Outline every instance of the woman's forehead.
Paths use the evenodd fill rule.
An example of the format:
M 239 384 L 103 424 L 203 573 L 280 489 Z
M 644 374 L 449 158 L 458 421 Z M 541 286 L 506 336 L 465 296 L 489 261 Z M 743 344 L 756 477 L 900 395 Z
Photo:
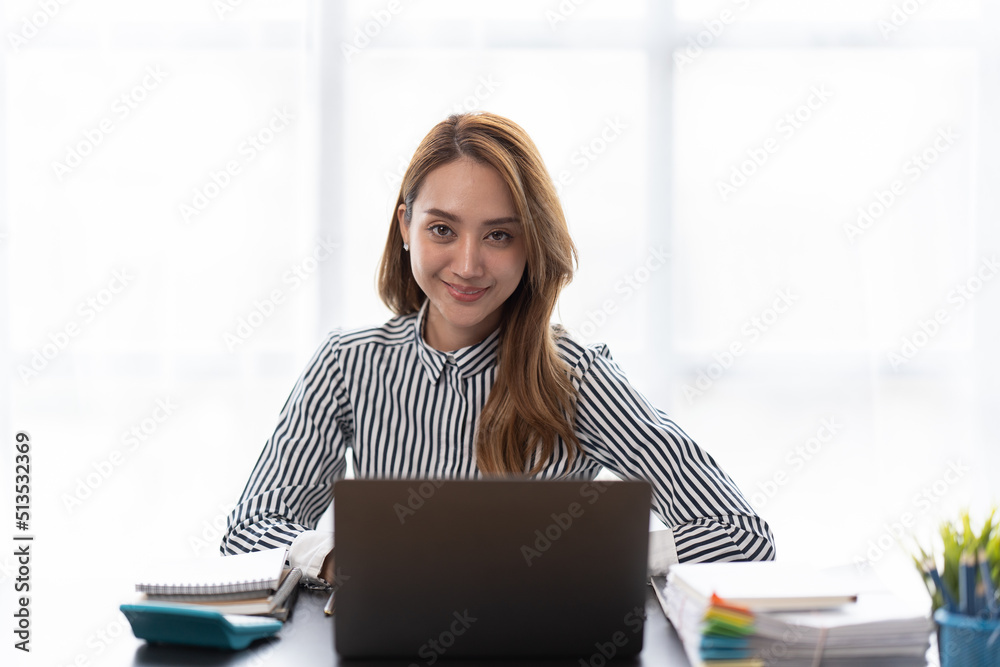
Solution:
M 416 201 L 416 214 L 436 209 L 437 213 L 444 212 L 458 221 L 473 215 L 480 219 L 494 219 L 516 217 L 516 209 L 507 183 L 496 169 L 489 165 L 466 159 L 462 159 L 437 167 L 428 174 L 420 188 Z

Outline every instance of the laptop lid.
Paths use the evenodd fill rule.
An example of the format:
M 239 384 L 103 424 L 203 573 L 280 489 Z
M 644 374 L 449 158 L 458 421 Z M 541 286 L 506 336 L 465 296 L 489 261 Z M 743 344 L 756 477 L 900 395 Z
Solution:
M 431 664 L 441 657 L 582 656 L 629 656 L 641 651 L 645 596 L 650 485 L 643 481 L 411 480 L 342 480 L 335 485 L 335 562 L 339 580 L 335 616 L 336 651 L 343 657 L 412 657 Z

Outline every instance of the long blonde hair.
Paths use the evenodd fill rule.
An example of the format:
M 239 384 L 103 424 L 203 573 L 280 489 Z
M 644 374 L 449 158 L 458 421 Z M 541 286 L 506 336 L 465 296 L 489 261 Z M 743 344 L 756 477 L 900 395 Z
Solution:
M 520 220 L 526 248 L 526 266 L 519 285 L 505 303 L 500 328 L 496 381 L 481 412 L 476 437 L 478 469 L 487 474 L 521 474 L 538 472 L 553 455 L 558 437 L 566 443 L 571 459 L 581 447 L 574 431 L 576 394 L 566 366 L 558 354 L 549 322 L 561 289 L 571 281 L 577 256 L 555 188 L 534 143 L 523 129 L 506 118 L 485 112 L 453 115 L 435 126 L 421 142 L 405 173 L 390 222 L 389 231 L 378 274 L 379 297 L 397 316 L 418 311 L 426 297 L 414 278 L 399 229 L 396 211 L 405 204 L 405 221 L 411 221 L 413 203 L 426 176 L 436 168 L 465 157 L 493 167 L 507 183 Z M 525 470 L 532 459 L 536 460 L 530 471 Z

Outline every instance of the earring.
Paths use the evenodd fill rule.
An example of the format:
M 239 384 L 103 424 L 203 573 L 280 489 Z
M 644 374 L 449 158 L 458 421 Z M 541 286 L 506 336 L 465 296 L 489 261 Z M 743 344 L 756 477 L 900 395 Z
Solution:
M 407 251 L 408 253 L 409 247 L 407 243 L 404 243 L 403 246 L 404 251 Z

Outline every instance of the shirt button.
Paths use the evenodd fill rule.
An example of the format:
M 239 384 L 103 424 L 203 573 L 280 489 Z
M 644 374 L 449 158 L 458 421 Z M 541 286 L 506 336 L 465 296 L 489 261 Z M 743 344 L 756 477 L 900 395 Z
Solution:
M 456 360 L 454 356 L 450 354 L 447 354 L 446 357 L 448 363 L 452 364 L 456 364 Z

